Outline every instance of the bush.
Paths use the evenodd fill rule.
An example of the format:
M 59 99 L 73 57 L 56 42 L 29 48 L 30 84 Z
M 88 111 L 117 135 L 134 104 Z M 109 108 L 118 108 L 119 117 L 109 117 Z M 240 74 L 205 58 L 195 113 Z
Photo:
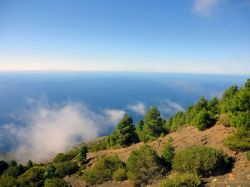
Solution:
M 40 166 L 37 166 L 33 167 L 29 169 L 24 173 L 18 177 L 17 181 L 22 185 L 20 186 L 41 186 L 43 183 L 43 176 L 45 169 L 44 167 Z
M 11 176 L 7 175 L 1 175 L 0 178 L 0 187 L 17 187 L 17 182 L 15 178 Z
M 95 184 L 99 184 L 112 179 L 112 174 L 120 168 L 125 168 L 125 164 L 117 157 L 119 156 L 112 156 L 110 157 L 104 157 L 97 161 L 97 163 L 92 167 L 88 169 L 83 172 L 83 177 L 87 184 L 91 185 Z
M 98 141 L 88 144 L 87 147 L 89 151 L 90 152 L 94 152 L 104 150 L 108 149 L 107 148 L 107 141 L 105 137 L 103 140 Z
M 117 170 L 113 172 L 112 179 L 116 181 L 122 181 L 127 179 L 126 170 L 125 168 L 118 168 Z
M 12 162 L 8 164 L 10 165 L 9 166 L 3 173 L 7 175 L 12 176 L 16 178 L 17 177 L 23 173 L 25 172 L 25 171 L 24 167 L 20 164 L 14 163 L 16 162 Z
M 44 187 L 68 187 L 68 185 L 65 180 L 58 178 L 52 178 L 54 179 L 49 179 L 45 181 Z
M 172 118 L 171 122 L 171 126 L 169 130 L 171 131 L 175 131 L 184 125 L 185 125 L 186 121 L 186 117 L 184 112 L 178 112 L 178 114 L 177 112 L 173 118 Z
M 75 162 L 69 161 L 65 161 L 67 162 L 63 162 L 55 164 L 56 172 L 56 174 L 60 177 L 64 177 L 64 176 L 73 174 L 77 172 L 78 170 L 78 166 Z
M 76 157 L 77 157 L 77 160 L 82 164 L 84 164 L 86 162 L 88 149 L 87 150 L 87 146 L 84 146 L 80 148 Z
M 245 151 L 250 150 L 250 130 L 242 129 L 238 129 L 236 133 L 232 135 L 230 135 L 224 140 L 224 144 L 230 148 L 231 149 L 237 151 Z
M 50 179 L 56 176 L 56 169 L 54 165 L 50 165 L 48 166 L 47 166 L 45 171 L 43 175 L 45 179 Z
M 197 187 L 201 186 L 201 182 L 202 184 L 200 177 L 198 175 L 191 173 L 176 173 L 172 175 L 163 180 L 160 184 L 160 187 Z
M 215 122 L 214 118 L 213 120 L 212 118 L 209 113 L 209 112 L 204 109 L 203 109 L 194 117 L 193 122 L 193 124 L 200 130 L 204 130 L 212 126 Z
M 128 173 L 128 178 L 135 183 L 135 185 L 141 184 L 145 184 L 150 183 L 154 180 L 160 177 L 165 173 L 165 169 L 162 165 L 162 161 L 157 154 L 152 148 L 147 145 L 143 145 L 140 149 L 133 151 L 130 155 L 128 159 L 127 165 Z
M 173 160 L 173 164 L 172 166 L 175 171 L 182 172 L 188 172 L 195 173 L 201 175 L 208 176 L 219 170 L 221 168 L 227 167 L 229 166 L 229 162 L 227 157 L 224 157 L 223 153 L 216 150 L 212 148 L 204 146 L 197 146 L 193 147 L 183 151 L 176 154 Z
M 0 163 L 0 175 L 8 168 L 8 164 L 4 161 L 1 160 Z
M 247 112 L 237 112 L 233 114 L 231 114 L 229 115 L 230 119 L 230 124 L 238 129 L 241 128 L 246 129 L 250 129 L 250 111 L 245 111 Z
M 163 151 L 162 153 L 162 157 L 165 163 L 168 168 L 171 168 L 172 162 L 173 159 L 175 154 L 175 150 L 172 144 L 173 139 L 172 141 L 171 137 L 168 141 L 168 143 L 164 145 Z
M 28 169 L 32 167 L 33 167 L 33 162 L 30 160 L 29 160 L 26 165 L 26 169 L 27 167 Z
M 250 151 L 247 151 L 246 153 L 246 157 L 249 162 L 250 160 Z
M 76 155 L 78 153 L 74 154 L 76 153 L 72 154 L 70 154 L 58 153 L 53 160 L 54 163 L 58 163 L 72 160 Z

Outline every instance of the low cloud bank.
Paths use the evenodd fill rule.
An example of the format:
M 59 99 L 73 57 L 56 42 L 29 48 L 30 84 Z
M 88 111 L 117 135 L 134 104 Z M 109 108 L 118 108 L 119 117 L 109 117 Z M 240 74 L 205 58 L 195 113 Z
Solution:
M 166 101 L 162 101 L 161 106 L 160 104 L 159 109 L 162 114 L 167 116 L 168 117 L 173 115 L 178 112 L 182 111 L 186 111 L 185 110 L 180 104 L 170 100 L 164 100 Z
M 132 104 L 127 106 L 128 109 L 136 113 L 136 114 L 143 115 L 146 113 L 146 108 L 145 104 L 141 102 L 136 102 L 138 103 Z
M 43 105 L 40 104 L 22 113 L 22 123 L 25 125 L 10 124 L 2 125 L 0 128 L 0 148 L 4 147 L 8 143 L 15 147 L 15 150 L 5 157 L 0 155 L 0 159 L 14 159 L 20 162 L 24 162 L 30 159 L 36 162 L 47 160 L 56 154 L 56 153 L 63 152 L 75 145 L 83 141 L 93 139 L 106 132 L 111 128 L 113 128 L 125 113 L 123 110 L 107 109 L 99 113 L 94 112 L 82 103 L 69 102 L 61 106 Z

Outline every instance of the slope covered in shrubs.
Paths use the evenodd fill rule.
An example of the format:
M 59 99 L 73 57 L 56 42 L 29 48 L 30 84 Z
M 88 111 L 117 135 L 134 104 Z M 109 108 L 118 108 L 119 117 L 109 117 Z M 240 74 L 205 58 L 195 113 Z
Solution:
M 224 142 L 225 145 L 232 150 L 231 155 L 234 155 L 232 151 L 243 152 L 245 159 L 249 159 L 250 141 L 250 80 L 246 80 L 248 81 L 240 88 L 233 86 L 226 90 L 221 99 L 214 98 L 210 101 L 205 98 L 201 98 L 195 105 L 188 107 L 186 111 L 179 112 L 170 118 L 164 119 L 156 106 L 150 107 L 146 113 L 144 118 L 135 125 L 132 118 L 126 114 L 110 135 L 88 144 L 84 144 L 66 153 L 58 153 L 51 162 L 40 164 L 33 163 L 30 161 L 25 165 L 19 164 L 14 161 L 6 162 L 0 160 L 0 186 L 68 186 L 69 184 L 64 179 L 65 176 L 76 175 L 88 185 L 93 185 L 102 184 L 108 181 L 123 181 L 128 179 L 132 184 L 141 186 L 156 182 L 161 179 L 164 180 L 158 184 L 162 186 L 199 186 L 203 183 L 200 177 L 206 177 L 216 175 L 217 173 L 225 172 L 225 168 L 230 168 L 232 163 L 230 158 L 220 150 L 211 147 L 202 145 L 196 146 L 197 143 L 202 144 L 210 144 L 211 139 L 219 132 L 215 131 L 208 137 L 205 130 L 213 126 L 217 123 L 224 124 L 229 129 L 236 129 L 232 135 L 229 131 L 225 131 L 226 134 L 231 134 L 226 138 L 220 137 L 220 143 Z M 190 133 L 181 134 L 181 130 L 185 125 L 188 130 L 196 129 Z M 127 154 L 126 159 L 121 159 L 121 155 L 115 155 L 116 153 Z M 187 135 L 193 141 L 192 145 L 188 143 Z M 99 156 L 89 156 L 94 154 L 95 150 Z M 176 138 L 177 133 L 183 137 Z M 171 133 L 172 139 L 167 135 Z M 163 140 L 166 135 L 167 140 Z

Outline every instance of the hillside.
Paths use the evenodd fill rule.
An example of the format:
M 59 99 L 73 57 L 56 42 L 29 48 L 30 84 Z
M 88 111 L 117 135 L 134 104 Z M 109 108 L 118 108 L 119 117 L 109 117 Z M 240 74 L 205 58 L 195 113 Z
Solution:
M 225 185 L 234 186 L 240 186 L 245 187 L 249 186 L 250 182 L 250 162 L 246 158 L 244 154 L 236 152 L 231 150 L 223 144 L 223 140 L 230 134 L 232 134 L 235 130 L 235 128 L 228 127 L 218 124 L 204 131 L 200 131 L 196 128 L 192 126 L 186 126 L 180 129 L 176 132 L 171 133 L 150 143 L 150 147 L 151 146 L 160 154 L 169 137 L 173 137 L 173 144 L 177 152 L 199 144 L 206 145 L 213 147 L 217 149 L 222 149 L 226 153 L 235 159 L 235 162 L 231 172 L 230 170 L 228 173 L 203 179 L 207 182 L 206 186 L 227 186 Z M 134 145 L 124 148 L 105 150 L 96 152 L 92 152 L 88 153 L 88 158 L 90 161 L 88 167 L 95 163 L 98 159 L 104 156 L 118 155 L 122 161 L 126 162 L 129 156 L 132 151 L 141 147 L 144 143 L 141 142 Z M 85 182 L 80 178 L 75 175 L 67 176 L 66 179 L 73 187 L 86 186 Z M 119 182 L 110 181 L 103 184 L 97 186 L 109 187 L 110 186 L 122 187 L 133 186 L 129 181 Z M 157 182 L 155 185 L 157 186 Z
M 88 186 L 117 186 L 115 187 L 144 186 L 177 187 L 190 186 L 230 186 L 250 187 L 250 180 L 250 78 L 240 89 L 235 85 L 226 90 L 221 99 L 215 98 L 208 100 L 204 97 L 199 100 L 195 105 L 188 107 L 186 111 L 179 112 L 170 118 L 164 119 L 156 106 L 150 107 L 146 113 L 143 120 L 141 120 L 136 124 L 133 123 L 133 119 L 126 113 L 110 135 L 99 138 L 91 142 L 86 142 L 65 153 L 59 153 L 50 161 L 43 163 L 34 163 L 30 161 L 25 165 L 20 164 L 15 161 L 6 162 L 0 160 L 0 187 L 8 187 L 13 186 L 20 187 L 25 186 L 66 187 L 71 186 L 75 187 Z

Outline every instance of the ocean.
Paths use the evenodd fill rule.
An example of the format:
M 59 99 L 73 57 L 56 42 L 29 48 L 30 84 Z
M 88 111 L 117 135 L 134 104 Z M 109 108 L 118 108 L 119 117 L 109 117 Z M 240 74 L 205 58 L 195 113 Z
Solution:
M 100 113 L 100 111 L 115 110 L 124 111 L 133 117 L 135 122 L 143 118 L 143 113 L 148 107 L 153 105 L 158 106 L 163 117 L 168 117 L 179 111 L 183 110 L 196 102 L 200 97 L 204 96 L 209 99 L 216 97 L 220 97 L 225 89 L 234 84 L 241 86 L 249 77 L 241 75 L 214 75 L 192 74 L 156 73 L 129 73 L 121 72 L 117 73 L 111 72 L 0 72 L 0 127 L 9 124 L 16 126 L 26 125 L 27 120 L 23 120 L 21 114 L 28 111 L 32 111 L 32 107 L 38 106 L 36 104 L 59 106 L 69 102 L 81 103 L 94 113 Z M 11 146 L 18 145 L 3 138 L 5 133 L 0 132 L 0 140 L 5 140 L 0 143 L 0 152 L 11 150 Z

